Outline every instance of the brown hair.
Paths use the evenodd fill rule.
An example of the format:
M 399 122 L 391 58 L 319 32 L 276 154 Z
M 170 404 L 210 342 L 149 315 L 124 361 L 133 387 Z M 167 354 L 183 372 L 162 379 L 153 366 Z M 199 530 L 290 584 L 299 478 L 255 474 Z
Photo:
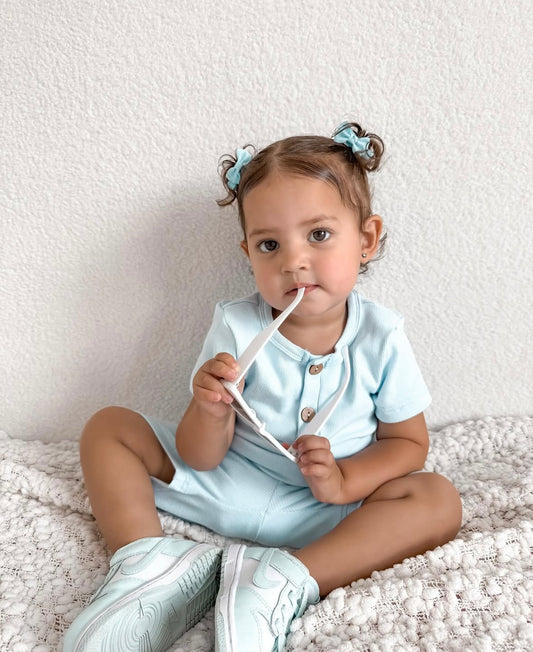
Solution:
M 247 194 L 273 171 L 277 171 L 324 180 L 334 186 L 338 191 L 344 204 L 356 210 L 361 226 L 372 213 L 371 206 L 371 197 L 367 173 L 378 169 L 384 152 L 384 144 L 380 136 L 364 131 L 358 123 L 345 123 L 336 130 L 331 138 L 319 136 L 303 136 L 289 137 L 275 142 L 262 150 L 258 151 L 250 145 L 244 146 L 252 156 L 251 160 L 241 171 L 241 176 L 238 186 L 232 190 L 228 184 L 227 173 L 235 164 L 237 156 L 229 155 L 223 156 L 219 163 L 219 172 L 227 195 L 217 202 L 220 206 L 227 206 L 237 200 L 239 219 L 244 234 L 245 232 L 245 217 L 243 207 L 243 201 Z M 368 137 L 369 143 L 366 152 L 354 153 L 350 147 L 331 139 L 346 128 L 351 128 L 357 137 Z M 382 250 L 387 236 L 383 235 L 380 242 L 379 254 Z M 366 271 L 368 262 L 361 266 L 361 272 Z

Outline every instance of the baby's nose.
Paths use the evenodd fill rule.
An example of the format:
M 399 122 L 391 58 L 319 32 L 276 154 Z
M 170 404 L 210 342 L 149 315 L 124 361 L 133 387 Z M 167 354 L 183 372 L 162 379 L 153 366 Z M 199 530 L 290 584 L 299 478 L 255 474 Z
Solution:
M 298 247 L 285 248 L 282 264 L 282 272 L 292 272 L 306 268 L 308 265 L 308 258 L 304 250 Z

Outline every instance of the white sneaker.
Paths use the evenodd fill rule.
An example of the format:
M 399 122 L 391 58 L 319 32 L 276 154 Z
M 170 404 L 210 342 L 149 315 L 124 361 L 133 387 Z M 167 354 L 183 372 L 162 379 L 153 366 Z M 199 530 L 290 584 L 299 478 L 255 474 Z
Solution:
M 104 582 L 87 607 L 74 621 L 64 637 L 63 652 L 125 652 L 130 650 L 138 652 L 164 652 L 186 631 L 196 624 L 213 604 L 218 587 L 221 550 L 212 545 L 171 538 L 144 538 L 120 548 L 111 559 L 109 572 Z
M 221 584 L 215 608 L 216 638 L 216 652 L 270 652 L 283 650 L 291 622 L 294 618 L 302 615 L 309 604 L 319 602 L 319 588 L 305 566 L 297 559 L 288 553 L 276 548 L 247 547 L 243 545 L 232 545 L 223 553 L 221 569 Z

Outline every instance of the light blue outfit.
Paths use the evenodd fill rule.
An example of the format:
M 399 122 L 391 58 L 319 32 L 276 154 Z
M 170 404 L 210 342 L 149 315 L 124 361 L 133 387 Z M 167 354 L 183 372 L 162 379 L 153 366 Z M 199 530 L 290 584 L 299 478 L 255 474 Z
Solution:
M 347 324 L 334 352 L 323 356 L 314 355 L 294 344 L 277 331 L 248 371 L 242 396 L 279 442 L 294 443 L 306 423 L 302 417 L 320 410 L 337 392 L 345 373 L 341 350 L 348 346 L 351 360 L 351 377 L 343 397 L 319 435 L 330 439 L 332 453 L 337 459 L 353 455 L 374 441 L 377 422 L 400 422 L 425 411 L 431 399 L 403 328 L 403 319 L 399 314 L 363 298 L 354 290 L 349 296 Z M 296 464 L 287 459 L 237 418 L 233 444 L 217 469 L 201 472 L 192 470 L 180 459 L 175 446 L 176 425 L 146 417 L 176 468 L 175 475 L 169 486 L 153 479 L 157 507 L 187 520 L 199 523 L 227 536 L 245 538 L 269 546 L 301 547 L 327 533 L 361 503 L 334 505 L 316 502 Z M 224 351 L 238 358 L 256 334 L 272 322 L 272 310 L 259 293 L 244 298 L 217 304 L 212 324 L 191 378 L 205 361 Z

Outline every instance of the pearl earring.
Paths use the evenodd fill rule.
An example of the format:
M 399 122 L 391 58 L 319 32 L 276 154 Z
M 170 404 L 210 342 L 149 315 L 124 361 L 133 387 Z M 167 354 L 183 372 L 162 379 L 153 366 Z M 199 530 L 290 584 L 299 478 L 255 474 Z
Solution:
M 366 258 L 367 256 L 367 254 L 366 253 L 362 253 L 362 258 Z

